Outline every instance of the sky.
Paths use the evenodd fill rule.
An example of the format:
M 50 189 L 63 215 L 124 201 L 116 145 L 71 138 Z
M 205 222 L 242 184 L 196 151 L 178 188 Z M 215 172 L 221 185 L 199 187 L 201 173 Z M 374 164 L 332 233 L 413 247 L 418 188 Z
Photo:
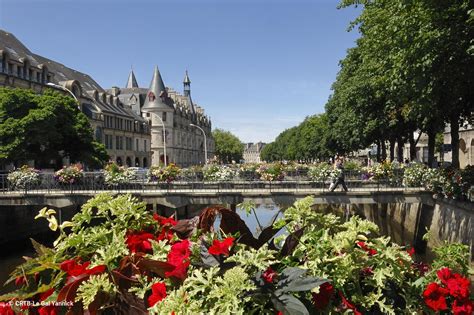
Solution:
M 62 63 L 67 66 L 90 75 L 104 88 L 115 86 L 124 87 L 132 66 L 140 87 L 149 87 L 154 66 L 158 66 L 166 86 L 181 91 L 185 70 L 190 72 L 192 100 L 205 109 L 206 114 L 211 117 L 213 127 L 231 131 L 244 142 L 271 142 L 281 132 L 300 123 L 306 116 L 322 113 L 339 69 L 339 61 L 344 58 L 347 49 L 354 46 L 359 35 L 357 31 L 347 32 L 349 24 L 359 13 L 357 8 L 337 9 L 338 0 L 74 0 L 0 0 L 0 28 L 13 34 L 34 53 Z

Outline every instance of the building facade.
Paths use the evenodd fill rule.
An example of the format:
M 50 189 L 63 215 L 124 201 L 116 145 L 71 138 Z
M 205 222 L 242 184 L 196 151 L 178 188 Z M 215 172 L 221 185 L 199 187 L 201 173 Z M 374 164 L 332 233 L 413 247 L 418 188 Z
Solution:
M 203 109 L 192 101 L 191 94 L 191 83 L 187 71 L 183 81 L 183 95 L 165 85 L 159 70 L 156 66 L 149 88 L 139 87 L 133 71 L 131 71 L 125 88 L 112 87 L 108 92 L 117 97 L 124 105 L 143 117 L 151 127 L 151 140 L 152 164 L 157 165 L 166 162 L 171 162 L 184 167 L 192 165 L 205 164 L 206 149 L 208 158 L 214 156 L 214 143 L 211 132 L 211 120 L 205 114 Z
M 257 143 L 246 143 L 244 148 L 243 157 L 245 163 L 260 163 L 261 161 L 260 155 L 262 150 L 266 144 L 266 143 L 259 142 Z
M 164 86 L 160 73 L 156 67 L 150 89 L 139 88 L 132 70 L 125 88 L 104 89 L 88 75 L 75 70 L 47 58 L 34 54 L 12 34 L 0 29 L 0 87 L 9 87 L 30 89 L 40 94 L 49 87 L 65 94 L 71 93 L 78 101 L 81 110 L 88 118 L 94 133 L 95 140 L 104 144 L 111 159 L 121 165 L 141 167 L 148 167 L 164 160 L 164 141 L 165 139 L 167 161 L 176 163 L 182 166 L 204 163 L 204 137 L 201 130 L 189 124 L 193 124 L 203 129 L 207 137 L 207 148 L 209 156 L 214 152 L 214 143 L 211 136 L 211 121 L 204 113 L 203 109 L 192 102 L 190 92 L 190 82 L 187 72 L 184 82 L 184 96 Z M 163 121 L 166 131 L 166 138 L 163 139 L 162 125 L 159 118 Z

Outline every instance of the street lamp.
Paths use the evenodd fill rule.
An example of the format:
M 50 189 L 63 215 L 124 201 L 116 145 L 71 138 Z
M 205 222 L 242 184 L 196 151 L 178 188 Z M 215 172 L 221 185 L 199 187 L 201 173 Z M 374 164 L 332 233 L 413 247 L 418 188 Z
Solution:
M 207 151 L 207 140 L 205 132 L 202 128 L 194 124 L 191 124 L 189 125 L 197 128 L 203 133 L 204 139 L 204 147 L 205 159 L 205 163 L 206 165 L 208 160 Z
M 167 161 L 166 144 L 166 134 L 165 125 L 161 117 L 157 114 L 153 112 L 149 112 L 152 114 L 155 114 L 157 118 L 158 118 L 162 125 L 163 131 L 163 138 L 164 156 L 164 162 L 165 168 L 167 165 Z M 147 112 L 149 111 L 145 111 L 143 112 Z
M 55 84 L 51 82 L 48 82 L 47 85 L 53 87 L 69 92 L 74 99 L 75 99 L 78 104 L 79 102 L 79 101 L 72 91 L 60 85 Z

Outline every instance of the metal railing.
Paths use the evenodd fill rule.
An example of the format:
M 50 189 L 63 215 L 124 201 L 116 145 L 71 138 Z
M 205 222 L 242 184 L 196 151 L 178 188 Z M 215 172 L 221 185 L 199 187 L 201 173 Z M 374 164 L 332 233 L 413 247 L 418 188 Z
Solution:
M 306 172 L 302 173 L 295 172 L 288 174 L 282 181 L 264 181 L 251 174 L 243 174 L 230 180 L 218 181 L 206 181 L 200 173 L 180 177 L 169 183 L 164 182 L 150 181 L 146 174 L 141 174 L 134 179 L 126 183 L 110 184 L 105 182 L 105 178 L 103 172 L 85 172 L 83 178 L 76 182 L 69 184 L 60 183 L 55 177 L 53 173 L 41 173 L 39 182 L 35 184 L 28 184 L 17 188 L 7 179 L 8 174 L 0 174 L 0 193 L 22 192 L 27 193 L 71 193 L 83 191 L 95 192 L 106 191 L 179 191 L 183 192 L 238 191 L 266 190 L 271 191 L 312 191 L 317 190 L 328 191 L 332 180 L 328 178 L 324 180 L 314 181 L 307 176 Z M 388 179 L 364 180 L 359 172 L 345 171 L 345 182 L 349 190 L 368 191 L 393 190 L 419 190 L 424 188 L 403 187 L 402 182 L 402 175 L 398 174 Z M 343 187 L 339 185 L 335 191 L 340 191 Z

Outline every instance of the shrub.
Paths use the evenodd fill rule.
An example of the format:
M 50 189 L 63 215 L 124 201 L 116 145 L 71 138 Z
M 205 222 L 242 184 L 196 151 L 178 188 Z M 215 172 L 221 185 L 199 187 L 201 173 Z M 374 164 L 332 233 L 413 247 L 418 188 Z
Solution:
M 403 178 L 403 185 L 409 187 L 420 187 L 424 186 L 425 179 L 425 175 L 428 169 L 426 166 L 420 163 L 413 163 L 404 169 Z

